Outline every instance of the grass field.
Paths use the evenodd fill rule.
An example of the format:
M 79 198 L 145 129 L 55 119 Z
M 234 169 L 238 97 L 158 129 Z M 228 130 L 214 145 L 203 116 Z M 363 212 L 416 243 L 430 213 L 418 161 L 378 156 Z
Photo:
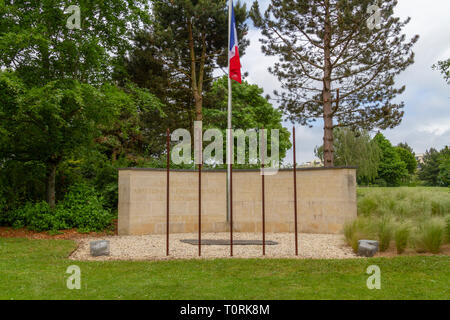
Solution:
M 258 299 L 448 299 L 450 295 L 450 256 L 421 256 L 409 257 L 343 260 L 266 260 L 262 259 L 244 260 L 229 259 L 200 261 L 132 262 L 83 262 L 68 260 L 67 257 L 76 245 L 74 241 L 60 240 L 0 239 L 0 299 Z M 378 265 L 381 270 L 381 290 L 369 290 L 366 285 L 367 277 L 366 270 L 369 265 Z M 68 290 L 65 284 L 69 275 L 65 272 L 70 265 L 78 265 L 81 269 L 81 290 Z

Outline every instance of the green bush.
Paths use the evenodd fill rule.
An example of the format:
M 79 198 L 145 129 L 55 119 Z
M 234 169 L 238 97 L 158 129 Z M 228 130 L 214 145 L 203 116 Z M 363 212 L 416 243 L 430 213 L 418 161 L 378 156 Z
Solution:
M 398 254 L 402 254 L 405 250 L 408 244 L 408 242 L 410 234 L 410 228 L 407 226 L 400 226 L 395 232 L 395 241 L 397 252 Z
M 416 250 L 419 252 L 430 252 L 435 254 L 439 253 L 441 247 L 444 241 L 445 231 L 445 227 L 443 223 L 439 220 L 434 219 L 423 224 L 425 225 L 420 226 L 415 241 Z
M 53 231 L 70 229 L 75 228 L 82 232 L 102 231 L 112 224 L 113 216 L 109 211 L 103 208 L 103 198 L 99 197 L 97 193 L 93 187 L 83 184 L 78 184 L 70 188 L 63 201 L 57 205 L 53 211 L 46 202 L 33 203 L 29 202 L 22 207 L 13 211 L 8 215 L 7 224 L 15 228 L 19 228 L 26 227 L 31 230 L 40 232 L 45 231 Z
M 102 231 L 111 225 L 113 218 L 112 214 L 103 207 L 104 202 L 103 198 L 99 196 L 93 187 L 85 184 L 76 184 L 70 188 L 62 203 L 57 206 L 56 210 L 57 214 L 69 227 L 76 228 L 81 232 Z
M 31 230 L 40 232 L 42 231 L 62 229 L 61 226 L 55 216 L 48 204 L 46 202 L 42 202 L 34 203 L 28 202 L 24 206 L 20 208 L 15 210 L 11 213 L 10 220 L 11 225 L 15 228 L 19 228 L 26 227 Z

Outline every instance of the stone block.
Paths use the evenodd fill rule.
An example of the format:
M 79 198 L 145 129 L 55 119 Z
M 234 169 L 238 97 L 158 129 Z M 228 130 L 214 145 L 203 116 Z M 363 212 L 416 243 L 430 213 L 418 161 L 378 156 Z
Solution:
M 361 240 L 358 243 L 358 254 L 359 256 L 368 257 L 373 257 L 378 251 L 378 245 L 377 241 L 373 241 Z
M 110 254 L 110 242 L 107 240 L 100 240 L 98 241 L 91 241 L 90 244 L 90 252 L 91 256 L 97 257 L 100 256 L 109 256 Z

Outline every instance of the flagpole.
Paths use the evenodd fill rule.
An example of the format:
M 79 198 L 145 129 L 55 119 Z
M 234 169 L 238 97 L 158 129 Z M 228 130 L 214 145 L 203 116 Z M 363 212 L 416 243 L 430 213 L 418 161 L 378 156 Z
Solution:
M 230 58 L 228 57 L 228 107 L 227 135 L 227 195 L 227 221 L 229 221 L 230 217 L 231 204 L 230 201 L 230 195 L 231 181 L 230 183 L 231 175 L 231 162 L 232 156 L 231 158 L 232 146 L 231 134 L 232 126 L 232 87 L 230 75 Z M 228 28 L 228 43 L 227 47 L 228 55 L 230 50 L 229 45 L 230 47 L 231 27 L 231 18 L 232 0 L 229 0 L 228 11 L 229 11 Z

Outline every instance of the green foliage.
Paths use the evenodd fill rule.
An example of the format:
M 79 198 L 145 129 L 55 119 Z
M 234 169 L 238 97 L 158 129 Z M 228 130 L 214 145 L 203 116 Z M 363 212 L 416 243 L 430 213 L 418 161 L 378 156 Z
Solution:
M 406 169 L 407 169 L 409 174 L 414 174 L 417 168 L 417 162 L 413 153 L 407 149 L 400 147 L 396 147 L 395 149 L 398 154 L 400 158 L 406 165 Z
M 194 119 L 199 121 L 203 119 L 203 98 L 212 82 L 214 70 L 220 67 L 224 68 L 227 64 L 229 51 L 226 45 L 228 38 L 228 1 L 222 0 L 161 0 L 153 2 L 152 13 L 154 20 L 147 42 L 150 52 L 156 49 L 160 58 L 151 60 L 152 66 L 146 69 L 158 71 L 162 69 L 170 70 L 170 73 L 158 74 L 168 77 L 172 88 L 183 88 L 174 103 L 184 100 L 178 107 L 188 106 L 190 110 L 182 110 L 190 112 L 190 126 Z M 239 41 L 239 49 L 240 55 L 245 54 L 245 49 L 250 42 L 245 38 L 248 28 L 245 22 L 248 16 L 246 5 L 238 1 L 235 5 L 235 13 L 236 25 Z
M 444 148 L 439 152 L 432 148 L 426 152 L 424 158 L 424 162 L 421 166 L 419 173 L 419 178 L 424 181 L 427 185 L 434 186 L 450 186 L 450 150 L 448 146 Z
M 11 208 L 28 200 L 37 201 L 45 197 L 53 208 L 55 201 L 55 178 L 58 167 L 67 157 L 78 149 L 92 144 L 102 130 L 114 128 L 119 132 L 115 135 L 108 131 L 106 139 L 98 139 L 108 145 L 108 138 L 117 136 L 133 142 L 122 143 L 117 149 L 128 151 L 137 144 L 133 138 L 139 136 L 141 123 L 137 120 L 139 112 L 160 112 L 157 99 L 147 91 L 135 88 L 124 83 L 121 89 L 108 83 L 116 59 L 130 49 L 132 33 L 145 23 L 149 23 L 149 2 L 142 0 L 135 1 L 127 0 L 61 1 L 57 3 L 52 0 L 36 1 L 32 2 L 20 0 L 4 3 L 0 8 L 0 85 L 0 160 L 3 166 L 13 170 L 4 174 L 5 184 L 0 189 L 0 194 L 5 193 Z M 81 30 L 71 30 L 65 25 L 71 13 L 64 13 L 70 5 L 79 5 L 81 12 Z M 34 174 L 20 181 L 30 169 Z M 18 196 L 10 192 L 11 187 L 17 187 Z M 19 183 L 10 186 L 7 182 L 12 180 Z
M 381 150 L 381 158 L 380 165 L 378 170 L 378 174 L 379 178 L 384 180 L 390 186 L 397 186 L 401 184 L 402 180 L 406 178 L 408 174 L 407 165 L 401 159 L 395 148 L 391 144 L 380 132 L 374 138 L 374 140 L 378 145 Z
M 290 139 L 290 134 L 288 130 L 282 126 L 282 113 L 271 105 L 267 98 L 263 96 L 263 89 L 256 85 L 252 85 L 245 81 L 241 84 L 232 82 L 233 98 L 233 108 L 232 112 L 233 118 L 233 127 L 244 130 L 251 129 L 259 129 L 263 128 L 268 130 L 268 147 L 270 152 L 270 129 L 279 129 L 279 153 L 281 162 L 285 157 L 287 152 L 292 146 Z M 204 124 L 205 128 L 221 128 L 224 136 L 226 136 L 227 120 L 228 86 L 228 78 L 224 76 L 213 83 L 211 89 L 206 98 L 207 102 L 203 112 L 205 117 Z
M 357 166 L 357 180 L 359 184 L 366 184 L 373 183 L 377 177 L 381 154 L 381 150 L 376 142 L 372 140 L 368 131 L 360 130 L 352 130 L 348 128 L 339 128 L 333 130 L 334 141 L 333 139 L 334 155 L 335 157 L 334 162 L 336 166 Z M 323 160 L 323 145 L 315 149 L 316 156 Z
M 410 235 L 410 228 L 407 226 L 401 226 L 396 229 L 395 234 L 395 241 L 397 252 L 398 254 L 402 254 L 405 250 L 408 244 L 409 239 Z
M 39 202 L 35 204 L 28 202 L 21 208 L 17 209 L 8 217 L 6 222 L 15 228 L 22 228 L 26 226 L 31 230 L 37 231 L 54 230 L 54 228 L 60 226 L 56 219 L 55 215 L 51 211 L 50 206 L 45 202 Z
M 6 133 L 0 141 L 0 158 L 8 170 L 0 174 L 4 180 L 15 182 L 11 184 L 5 183 L 0 192 L 5 192 L 11 203 L 26 200 L 40 200 L 44 198 L 45 190 L 51 188 L 55 178 L 52 174 L 68 158 L 75 154 L 79 154 L 80 149 L 92 148 L 96 140 L 104 152 L 119 153 L 144 153 L 143 142 L 135 137 L 141 137 L 142 127 L 139 116 L 150 110 L 160 111 L 161 103 L 147 91 L 130 85 L 122 89 L 106 84 L 99 88 L 72 80 L 66 80 L 50 82 L 41 87 L 36 87 L 26 90 L 23 84 L 14 73 L 0 72 L 0 87 L 5 94 L 0 96 L 0 106 L 1 130 Z
M 21 228 L 26 227 L 31 230 L 40 232 L 45 231 L 55 231 L 76 228 L 80 232 L 85 232 L 102 231 L 111 225 L 113 217 L 109 211 L 103 208 L 103 200 L 92 187 L 82 184 L 72 186 L 62 202 L 55 209 L 51 209 L 47 202 L 42 202 L 33 203 L 29 202 L 23 206 L 10 212 L 8 215 L 3 217 L 1 223 L 17 228 Z
M 69 79 L 77 80 L 81 82 L 99 83 L 108 78 L 110 67 L 114 62 L 114 55 L 120 55 L 130 48 L 130 40 L 133 30 L 138 30 L 140 23 L 149 23 L 149 9 L 147 0 L 99 0 L 57 1 L 51 0 L 31 1 L 19 0 L 4 2 L 0 9 L 0 67 L 15 69 L 26 84 L 33 86 L 40 86 L 56 80 Z M 71 5 L 79 5 L 81 12 L 81 30 L 71 30 L 66 27 L 66 23 L 71 14 L 64 11 Z
M 109 211 L 103 208 L 104 200 L 98 194 L 93 187 L 83 184 L 79 184 L 71 187 L 69 191 L 64 198 L 64 201 L 57 207 L 56 211 L 58 215 L 63 217 L 66 228 L 76 228 L 81 232 L 102 231 L 111 225 L 113 217 Z

